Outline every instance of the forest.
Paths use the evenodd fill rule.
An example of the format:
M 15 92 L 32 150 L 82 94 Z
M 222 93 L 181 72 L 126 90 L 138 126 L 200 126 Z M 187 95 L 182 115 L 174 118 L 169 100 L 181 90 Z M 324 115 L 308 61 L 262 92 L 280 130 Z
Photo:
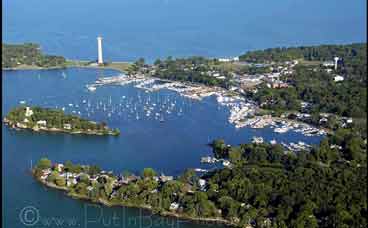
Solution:
M 34 171 L 37 178 L 41 177 L 45 169 L 53 169 L 45 180 L 60 187 L 67 187 L 68 194 L 98 202 L 102 200 L 112 205 L 134 206 L 149 208 L 155 213 L 162 214 L 173 213 L 177 215 L 189 218 L 208 218 L 217 219 L 239 227 L 250 225 L 258 227 L 366 227 L 367 199 L 367 191 L 366 142 L 351 129 L 339 129 L 336 133 L 323 140 L 309 152 L 305 151 L 297 153 L 288 152 L 280 145 L 250 143 L 230 146 L 222 139 L 214 140 L 211 145 L 214 155 L 218 158 L 229 159 L 231 166 L 217 169 L 201 176 L 189 168 L 182 175 L 167 181 L 160 181 L 157 173 L 151 168 L 147 168 L 138 176 L 125 172 L 118 175 L 107 173 L 97 166 L 87 166 L 65 162 L 62 172 L 46 158 L 40 160 Z M 74 184 L 68 185 L 65 176 L 66 172 L 79 174 Z
M 34 43 L 16 44 L 6 44 L 2 43 L 2 68 L 15 68 L 21 65 L 49 68 L 48 67 L 66 67 L 66 62 L 65 58 L 61 56 L 49 55 L 45 55 L 41 50 L 39 45 Z
M 37 125 L 37 121 L 46 121 L 46 127 L 49 128 L 65 129 L 65 124 L 70 124 L 70 131 L 97 131 L 102 133 L 107 134 L 111 131 L 104 122 L 98 123 L 84 119 L 78 116 L 69 114 L 65 114 L 62 110 L 55 110 L 47 108 L 35 107 L 29 107 L 33 114 L 27 117 L 26 114 L 26 107 L 21 106 L 13 109 L 7 114 L 6 119 L 14 123 L 22 123 L 31 128 Z M 118 129 L 112 131 L 117 135 L 120 133 Z M 25 123 L 25 118 L 27 120 Z
M 357 80 L 366 82 L 367 68 L 367 43 L 353 43 L 355 44 L 339 45 L 328 45 L 310 46 L 274 48 L 265 49 L 265 50 L 250 51 L 240 56 L 239 59 L 243 61 L 259 63 L 282 62 L 294 60 L 313 61 L 332 61 L 335 56 L 340 57 L 340 64 L 344 67 L 340 68 L 342 72 L 338 72 L 348 75 Z

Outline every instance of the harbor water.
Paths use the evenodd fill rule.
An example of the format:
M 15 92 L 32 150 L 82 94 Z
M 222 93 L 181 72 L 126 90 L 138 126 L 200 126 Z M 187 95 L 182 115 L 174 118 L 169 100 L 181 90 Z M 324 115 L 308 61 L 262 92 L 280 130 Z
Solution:
M 118 137 L 84 136 L 78 135 L 38 133 L 27 131 L 18 131 L 2 126 L 3 140 L 3 176 L 5 219 L 5 224 L 13 224 L 15 228 L 21 225 L 19 215 L 25 207 L 32 206 L 38 209 L 41 216 L 47 218 L 60 215 L 64 218 L 75 217 L 80 219 L 89 217 L 88 211 L 84 215 L 88 202 L 70 199 L 63 193 L 43 187 L 33 179 L 29 172 L 30 167 L 40 158 L 45 157 L 58 162 L 70 161 L 81 164 L 96 164 L 105 170 L 117 173 L 127 170 L 139 174 L 144 167 L 151 167 L 162 173 L 170 175 L 178 175 L 187 168 L 207 168 L 200 161 L 201 157 L 211 155 L 211 149 L 206 145 L 214 138 L 224 138 L 228 144 L 237 144 L 251 141 L 253 136 L 262 137 L 267 141 L 274 139 L 280 142 L 294 142 L 303 141 L 309 144 L 317 144 L 322 137 L 308 137 L 292 131 L 282 134 L 275 133 L 271 128 L 258 129 L 244 128 L 237 129 L 228 122 L 229 108 L 218 104 L 215 97 L 209 97 L 199 101 L 184 97 L 173 91 L 163 90 L 148 93 L 131 85 L 119 85 L 103 86 L 92 92 L 84 86 L 93 82 L 98 78 L 119 75 L 118 71 L 81 68 L 72 68 L 63 70 L 41 70 L 3 71 L 3 114 L 7 113 L 11 108 L 20 105 L 38 105 L 44 107 L 64 109 L 66 113 L 74 114 L 96 121 L 105 121 L 111 128 L 119 128 L 122 134 Z M 134 218 L 141 212 L 137 209 L 125 209 L 125 218 Z M 107 213 L 119 213 L 124 209 L 100 207 Z M 205 224 L 181 223 L 181 227 L 204 227 Z M 101 227 L 101 219 L 94 223 L 88 223 L 88 227 Z M 100 209 L 92 208 L 91 210 L 98 214 Z M 160 217 L 153 217 L 160 221 Z

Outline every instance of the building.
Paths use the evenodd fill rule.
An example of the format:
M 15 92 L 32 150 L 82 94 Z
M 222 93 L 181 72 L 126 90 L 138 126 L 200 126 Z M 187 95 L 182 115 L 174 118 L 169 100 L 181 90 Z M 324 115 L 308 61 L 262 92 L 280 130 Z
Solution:
M 340 76 L 341 75 L 336 75 L 334 78 L 334 79 L 335 82 L 339 82 L 344 80 L 344 77 Z
M 325 61 L 325 63 L 324 61 L 322 65 L 325 67 L 331 67 L 335 65 L 333 61 Z
M 29 116 L 33 115 L 33 111 L 29 108 L 31 107 L 26 107 L 26 111 L 25 116 L 27 117 L 31 117 Z
M 62 164 L 58 164 L 57 163 L 56 168 L 58 172 L 62 172 L 64 167 L 64 165 Z
M 206 180 L 202 179 L 199 179 L 198 182 L 198 184 L 201 190 L 204 190 L 206 185 Z
M 272 88 L 288 88 L 288 84 L 283 82 L 276 82 L 272 83 Z
M 232 59 L 224 58 L 219 58 L 218 61 L 221 62 L 230 62 L 231 60 Z
M 177 210 L 179 208 L 179 204 L 175 202 L 174 202 L 170 204 L 170 208 L 168 209 L 173 210 Z
M 71 130 L 71 124 L 63 124 L 63 128 L 67 130 Z
M 160 178 L 160 181 L 164 183 L 168 181 L 172 181 L 173 180 L 173 176 L 168 176 L 162 175 L 158 178 Z
M 47 123 L 46 120 L 40 120 L 36 122 L 38 124 L 36 125 L 41 125 L 46 126 Z
M 102 37 L 100 36 L 97 37 L 98 45 L 98 64 L 101 65 L 104 63 L 103 60 L 102 45 Z

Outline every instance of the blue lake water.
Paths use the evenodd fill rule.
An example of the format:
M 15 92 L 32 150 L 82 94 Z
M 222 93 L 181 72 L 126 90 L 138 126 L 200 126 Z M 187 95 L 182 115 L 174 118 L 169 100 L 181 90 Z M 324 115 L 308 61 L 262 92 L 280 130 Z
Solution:
M 262 0 L 254 1 L 232 0 L 111 0 L 107 2 L 99 0 L 76 0 L 53 1 L 31 0 L 4 0 L 3 5 L 3 40 L 9 42 L 35 42 L 40 43 L 46 52 L 65 56 L 72 59 L 87 59 L 91 60 L 97 58 L 97 43 L 96 38 L 100 33 L 104 38 L 104 58 L 110 60 L 131 61 L 141 57 L 151 61 L 159 57 L 200 55 L 213 57 L 238 55 L 248 50 L 280 46 L 320 44 L 325 43 L 337 43 L 366 42 L 366 0 L 347 1 L 343 0 L 288 0 L 276 1 Z
M 68 198 L 63 193 L 45 188 L 33 180 L 28 171 L 30 166 L 40 158 L 46 156 L 53 160 L 61 162 L 68 160 L 85 164 L 96 164 L 105 169 L 117 172 L 125 169 L 137 172 L 145 167 L 152 167 L 166 174 L 177 175 L 186 168 L 200 167 L 199 157 L 210 154 L 210 150 L 206 145 L 210 140 L 220 137 L 232 144 L 251 141 L 252 136 L 263 136 L 267 141 L 274 138 L 278 141 L 295 142 L 301 140 L 316 144 L 320 139 L 316 137 L 305 137 L 296 133 L 276 134 L 270 129 L 236 129 L 227 123 L 228 109 L 218 106 L 214 97 L 198 102 L 184 98 L 171 91 L 162 91 L 148 94 L 131 86 L 112 86 L 100 88 L 94 93 L 88 92 L 84 86 L 99 77 L 117 75 L 115 70 L 74 69 L 64 70 L 2 72 L 3 92 L 3 115 L 23 100 L 32 105 L 65 108 L 66 112 L 80 112 L 81 116 L 100 121 L 105 120 L 110 126 L 121 130 L 121 137 L 74 136 L 61 134 L 45 134 L 10 130 L 2 125 L 3 143 L 3 227 L 25 227 L 22 221 L 31 225 L 35 217 L 40 218 L 33 227 L 181 227 L 185 228 L 214 227 L 210 225 L 178 221 L 155 216 L 151 217 L 145 212 L 137 209 L 94 207 L 85 202 Z M 338 43 L 366 42 L 366 1 L 320 0 L 247 1 L 241 0 L 114 0 L 110 1 L 84 0 L 45 1 L 37 0 L 4 0 L 3 5 L 3 42 L 35 42 L 40 44 L 45 52 L 64 56 L 70 59 L 96 59 L 96 37 L 101 34 L 104 38 L 104 57 L 108 60 L 134 61 L 139 56 L 151 61 L 159 57 L 200 55 L 214 57 L 238 55 L 248 50 L 280 46 Z M 175 102 L 175 107 L 163 123 L 141 113 L 142 101 L 151 103 Z M 115 112 L 109 117 L 107 111 L 96 110 L 96 104 L 108 104 L 107 110 Z M 88 100 L 95 109 L 89 117 L 84 100 Z M 138 111 L 130 112 L 135 104 Z M 28 211 L 22 209 L 31 205 Z M 182 115 L 177 114 L 181 107 Z M 135 112 L 139 113 L 138 121 Z
M 179 175 L 185 168 L 207 168 L 199 163 L 201 156 L 211 155 L 211 150 L 206 144 L 214 138 L 224 138 L 229 144 L 237 144 L 250 141 L 253 136 L 262 136 L 268 141 L 272 139 L 287 142 L 305 141 L 309 143 L 318 143 L 321 137 L 307 137 L 297 133 L 290 132 L 283 134 L 274 133 L 272 129 L 237 129 L 227 122 L 229 112 L 228 108 L 218 105 L 214 96 L 198 101 L 182 97 L 174 92 L 165 90 L 147 93 L 130 85 L 100 87 L 94 92 L 89 92 L 84 85 L 94 82 L 98 77 L 118 75 L 117 71 L 105 70 L 73 68 L 62 70 L 3 71 L 3 112 L 7 113 L 11 108 L 16 106 L 23 100 L 28 105 L 37 105 L 54 108 L 65 108 L 66 112 L 79 114 L 83 117 L 98 121 L 106 121 L 109 126 L 120 129 L 122 134 L 118 137 L 81 136 L 62 134 L 50 134 L 11 130 L 3 125 L 3 175 L 5 222 L 10 227 L 16 227 L 21 224 L 18 215 L 25 206 L 31 205 L 37 208 L 42 216 L 49 217 L 60 215 L 64 218 L 73 213 L 81 219 L 90 216 L 83 214 L 87 204 L 81 201 L 68 199 L 63 193 L 47 189 L 34 181 L 28 171 L 32 163 L 45 156 L 54 161 L 63 162 L 69 160 L 82 164 L 96 164 L 107 170 L 111 170 L 117 173 L 127 170 L 139 173 L 144 167 L 151 167 L 166 174 Z M 141 108 L 145 106 L 154 108 L 152 114 L 160 107 L 172 106 L 170 113 L 164 112 L 165 123 L 151 115 L 147 117 Z M 126 209 L 126 218 L 134 218 L 140 211 L 136 209 Z M 206 226 L 186 223 L 182 227 L 201 227 Z M 101 227 L 101 223 L 88 223 L 88 227 Z M 103 209 L 110 213 L 119 212 L 123 209 Z M 158 217 L 155 221 L 161 221 Z

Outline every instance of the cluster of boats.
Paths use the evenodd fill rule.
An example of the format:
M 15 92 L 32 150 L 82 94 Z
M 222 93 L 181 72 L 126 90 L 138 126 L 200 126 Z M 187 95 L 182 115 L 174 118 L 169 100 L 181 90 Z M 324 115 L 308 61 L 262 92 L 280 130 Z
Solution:
M 175 91 L 181 95 L 191 99 L 200 100 L 205 97 L 215 95 L 218 103 L 229 108 L 230 112 L 228 119 L 229 123 L 234 124 L 236 128 L 250 127 L 251 128 L 263 128 L 269 126 L 274 129 L 274 133 L 285 133 L 291 130 L 302 133 L 304 135 L 308 136 L 323 135 L 327 133 L 325 131 L 305 124 L 299 124 L 292 121 L 281 120 L 276 120 L 269 115 L 255 116 L 258 107 L 253 100 L 247 100 L 243 97 L 232 94 L 222 88 L 218 88 L 202 86 L 190 83 L 178 82 L 163 80 L 142 75 L 119 75 L 114 77 L 99 78 L 95 83 L 87 86 L 88 90 L 95 91 L 97 86 L 114 84 L 115 85 L 125 85 L 129 83 L 135 83 L 134 87 L 145 90 L 145 92 L 151 92 L 163 89 Z M 173 106 L 163 106 L 158 110 L 156 110 L 155 105 L 149 106 L 146 103 L 144 107 L 145 116 L 150 117 L 151 115 L 163 122 L 164 120 L 162 113 L 171 114 L 173 111 L 172 107 L 176 104 L 170 104 Z M 182 109 L 178 111 L 179 115 L 182 113 Z M 140 118 L 137 113 L 136 119 Z
M 293 142 L 286 144 L 288 143 L 281 142 L 281 145 L 288 150 L 293 152 L 306 151 L 307 151 L 311 149 L 311 145 L 309 145 L 301 141 L 297 142 L 299 143 L 293 143 Z
M 171 116 L 182 116 L 186 111 L 191 109 L 192 103 L 190 99 L 177 99 L 176 94 L 147 94 L 139 92 L 133 96 L 124 95 L 117 97 L 90 96 L 77 102 L 67 103 L 63 105 L 52 105 L 51 107 L 62 110 L 68 113 L 76 114 L 87 117 L 93 117 L 98 119 L 125 120 L 155 120 L 160 122 L 164 122 Z M 26 101 L 20 101 L 23 105 Z
M 277 127 L 274 130 L 274 132 L 279 133 L 285 133 L 289 131 L 289 130 L 293 130 L 294 132 L 298 132 L 306 136 L 312 136 L 321 135 L 325 135 L 326 133 L 326 131 L 325 130 L 310 126 L 310 125 L 304 123 L 300 123 L 284 121 L 280 121 L 277 123 L 282 125 Z

